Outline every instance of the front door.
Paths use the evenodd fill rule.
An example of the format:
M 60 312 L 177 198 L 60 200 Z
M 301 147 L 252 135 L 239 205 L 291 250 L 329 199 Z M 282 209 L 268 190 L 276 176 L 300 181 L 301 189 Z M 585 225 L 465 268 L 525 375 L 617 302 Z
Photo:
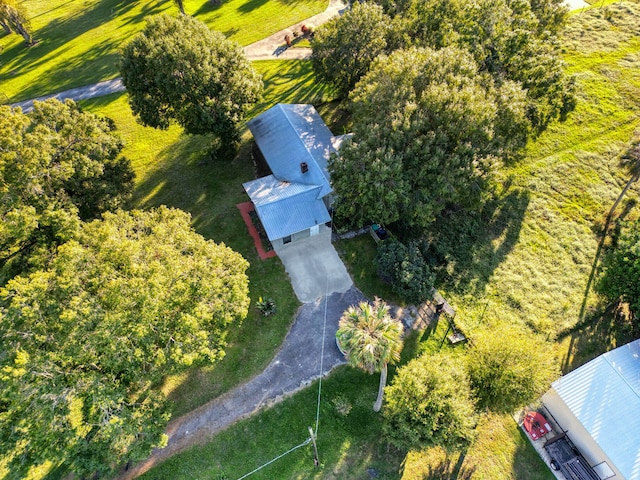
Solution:
M 310 228 L 310 236 L 318 235 L 319 231 L 319 225 L 315 225 L 311 227 Z

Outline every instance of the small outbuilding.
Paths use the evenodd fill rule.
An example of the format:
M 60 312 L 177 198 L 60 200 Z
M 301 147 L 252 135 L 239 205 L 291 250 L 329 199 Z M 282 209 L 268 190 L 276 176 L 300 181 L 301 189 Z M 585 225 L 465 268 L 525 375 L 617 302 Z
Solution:
M 601 479 L 640 480 L 640 340 L 636 340 L 599 356 L 557 380 L 542 398 L 544 405 L 567 436 Z
M 254 205 L 268 238 L 275 248 L 319 233 L 321 228 L 332 220 L 329 211 L 332 190 L 327 166 L 330 155 L 336 153 L 344 136 L 338 137 L 333 135 L 313 106 L 305 104 L 278 104 L 247 123 L 259 149 L 273 174 L 242 184 Z

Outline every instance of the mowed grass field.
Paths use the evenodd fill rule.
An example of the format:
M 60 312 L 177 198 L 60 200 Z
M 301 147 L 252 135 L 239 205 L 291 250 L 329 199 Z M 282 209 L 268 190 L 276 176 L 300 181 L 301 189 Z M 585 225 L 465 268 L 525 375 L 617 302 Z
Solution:
M 238 157 L 233 162 L 203 163 L 203 156 L 210 140 L 207 136 L 188 136 L 176 125 L 164 131 L 142 126 L 134 118 L 128 105 L 126 93 L 121 93 L 81 102 L 82 107 L 92 112 L 113 118 L 126 144 L 123 154 L 130 159 L 136 174 L 136 187 L 131 207 L 145 209 L 160 205 L 168 205 L 190 212 L 195 229 L 207 238 L 226 244 L 243 255 L 250 263 L 249 269 L 251 304 L 249 316 L 245 321 L 230 332 L 225 358 L 214 366 L 195 370 L 177 377 L 169 377 L 162 388 L 174 402 L 173 416 L 185 414 L 263 370 L 281 344 L 299 306 L 284 268 L 277 257 L 263 261 L 259 258 L 236 205 L 249 200 L 241 184 L 256 177 L 250 153 L 249 134 L 245 132 Z M 290 103 L 323 102 L 326 94 L 323 88 L 315 82 L 309 62 L 264 61 L 255 63 L 254 67 L 262 74 L 265 82 L 265 98 Z M 275 299 L 278 313 L 267 318 L 260 316 L 254 307 L 259 296 Z M 271 106 L 266 102 L 255 106 L 252 116 Z
M 163 13 L 179 15 L 173 0 L 144 0 L 138 1 L 114 0 L 23 0 L 22 4 L 30 18 L 33 36 L 37 43 L 27 48 L 19 35 L 8 35 L 0 28 L 0 103 L 11 103 L 119 77 L 117 65 L 120 49 L 143 27 L 147 16 Z M 186 12 L 205 23 L 212 29 L 223 32 L 230 39 L 244 46 L 323 11 L 328 5 L 328 0 L 224 0 L 216 6 L 209 0 L 184 0 Z
M 569 72 L 576 75 L 579 104 L 566 121 L 557 123 L 529 144 L 524 159 L 502 170 L 495 183 L 495 194 L 487 204 L 479 230 L 463 232 L 439 288 L 456 308 L 458 324 L 470 335 L 483 324 L 518 323 L 543 334 L 552 342 L 549 352 L 567 372 L 603 352 L 631 340 L 628 327 L 593 292 L 592 274 L 598 263 L 604 223 L 610 209 L 631 175 L 619 158 L 633 136 L 640 133 L 640 42 L 635 28 L 640 25 L 640 7 L 633 3 L 621 3 L 573 16 L 564 41 L 564 55 Z M 416 452 L 399 452 L 388 448 L 380 437 L 380 427 L 368 409 L 375 396 L 375 379 L 345 367 L 330 376 L 322 390 L 320 439 L 321 469 L 313 469 L 311 447 L 303 446 L 250 478 L 421 479 L 554 479 L 510 416 L 486 415 L 478 427 L 478 438 L 466 452 L 447 453 L 437 448 Z M 150 471 L 144 478 L 237 478 L 305 440 L 305 425 L 313 425 L 316 389 L 312 386 L 260 415 L 239 423 L 216 437 L 210 443 L 187 452 Z M 366 294 L 394 298 L 375 278 L 373 241 L 365 236 L 337 244 L 354 278 Z M 414 340 L 414 352 L 438 348 L 447 328 L 441 324 L 436 331 Z M 638 216 L 635 204 L 640 186 L 634 185 L 613 218 Z M 353 408 L 346 416 L 337 407 L 345 402 Z
M 596 261 L 604 218 L 629 177 L 618 156 L 640 125 L 640 52 L 638 3 L 620 3 L 573 17 L 564 45 L 569 71 L 577 75 L 579 104 L 566 122 L 554 124 L 530 145 L 523 160 L 504 169 L 496 180 L 495 195 L 487 205 L 481 229 L 460 234 L 447 271 L 438 287 L 458 311 L 457 320 L 469 335 L 483 323 L 517 322 L 543 333 L 555 342 L 549 352 L 568 370 L 629 339 L 625 328 L 587 287 Z M 230 332 L 226 358 L 213 367 L 168 379 L 162 388 L 175 403 L 174 415 L 184 414 L 263 370 L 281 343 L 298 306 L 280 260 L 259 261 L 235 205 L 246 198 L 240 184 L 254 177 L 247 133 L 237 159 L 224 163 L 202 163 L 208 137 L 184 135 L 178 127 L 160 132 L 137 124 L 127 105 L 126 93 L 84 102 L 82 107 L 113 118 L 126 142 L 125 155 L 131 159 L 138 178 L 132 207 L 147 208 L 165 203 L 191 212 L 195 228 L 206 237 L 229 245 L 250 260 L 251 313 L 244 323 Z M 552 478 L 510 416 L 487 416 L 482 420 L 477 441 L 465 452 L 447 453 L 437 449 L 404 453 L 387 448 L 371 409 L 377 390 L 377 378 L 343 367 L 325 380 L 320 408 L 319 446 L 321 466 L 315 470 L 310 446 L 301 447 L 250 478 L 276 479 L 435 479 L 455 478 L 547 480 Z M 172 2 L 89 0 L 82 2 L 24 0 L 32 18 L 40 53 L 19 47 L 22 41 L 18 36 L 0 36 L 0 91 L 13 101 L 117 76 L 115 61 L 120 44 L 142 27 L 145 15 L 166 11 L 178 14 Z M 145 478 L 235 479 L 304 441 L 316 417 L 317 383 L 278 405 L 221 433 L 206 445 L 181 454 L 148 473 Z M 303 13 L 294 21 L 280 18 L 299 5 L 295 2 L 230 0 L 215 8 L 204 1 L 185 1 L 186 10 L 228 34 L 245 44 L 266 35 L 258 29 L 277 30 L 317 12 Z M 256 62 L 266 81 L 265 101 L 251 112 L 250 117 L 278 102 L 313 102 L 330 119 L 333 107 L 323 87 L 315 82 L 309 62 Z M 365 294 L 394 298 L 375 278 L 373 241 L 365 236 L 337 245 Z M 436 331 L 411 339 L 403 357 L 406 362 L 414 352 L 437 349 L 447 329 L 441 322 Z M 261 318 L 253 307 L 258 296 L 274 297 L 279 310 L 275 317 Z M 616 215 L 630 217 L 638 214 L 633 204 L 624 201 Z M 626 198 L 636 198 L 640 190 L 635 185 Z

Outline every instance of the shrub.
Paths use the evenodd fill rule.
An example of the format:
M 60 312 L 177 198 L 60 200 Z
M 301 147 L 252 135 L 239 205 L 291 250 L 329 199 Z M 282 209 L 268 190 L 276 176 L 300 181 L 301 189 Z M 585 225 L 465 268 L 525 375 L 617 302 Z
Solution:
M 509 413 L 535 400 L 549 388 L 551 381 L 555 380 L 560 373 L 550 344 L 543 338 L 514 325 L 493 325 L 474 332 L 474 340 L 467 358 L 467 365 L 470 382 L 476 398 L 478 407 L 500 413 Z
M 262 300 L 264 299 L 261 295 L 256 303 L 256 307 L 260 313 L 264 316 L 270 316 L 276 313 L 276 305 L 274 300 L 270 298 Z
M 398 449 L 420 449 L 425 447 L 440 446 L 446 449 L 464 448 L 473 439 L 476 420 L 473 401 L 468 379 L 462 360 L 442 354 L 418 357 L 399 369 L 390 386 L 386 388 L 387 403 L 383 411 L 384 420 L 383 431 L 387 440 Z
M 406 245 L 392 238 L 380 244 L 377 256 L 378 274 L 384 280 L 392 284 L 393 291 L 408 302 L 418 304 L 423 302 L 429 297 L 434 281 L 434 276 L 419 247 L 419 242 L 413 241 Z

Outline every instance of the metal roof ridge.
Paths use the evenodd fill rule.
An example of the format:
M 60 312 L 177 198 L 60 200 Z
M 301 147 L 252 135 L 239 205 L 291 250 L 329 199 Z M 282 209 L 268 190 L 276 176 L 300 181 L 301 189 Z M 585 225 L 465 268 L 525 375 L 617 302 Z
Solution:
M 268 203 L 270 205 L 274 205 L 280 202 L 282 202 L 301 195 L 307 194 L 316 190 L 321 190 L 323 186 L 305 184 L 294 182 L 287 182 L 293 185 L 301 185 L 307 187 L 305 190 L 294 193 L 285 197 L 281 197 Z M 320 200 L 318 197 L 316 200 Z
M 287 113 L 284 108 L 284 105 L 292 105 L 290 106 L 304 105 L 302 106 L 308 105 L 312 107 L 315 111 L 315 107 L 311 104 L 298 104 L 300 103 L 292 104 L 288 104 L 278 103 L 277 105 L 283 112 L 287 121 L 292 129 L 296 133 L 296 137 L 303 147 L 309 156 L 313 161 L 317 169 L 326 177 L 323 170 L 309 150 L 306 144 L 299 135 L 298 131 L 291 121 Z M 329 130 L 332 135 L 334 134 Z M 331 145 L 332 149 L 334 147 Z

